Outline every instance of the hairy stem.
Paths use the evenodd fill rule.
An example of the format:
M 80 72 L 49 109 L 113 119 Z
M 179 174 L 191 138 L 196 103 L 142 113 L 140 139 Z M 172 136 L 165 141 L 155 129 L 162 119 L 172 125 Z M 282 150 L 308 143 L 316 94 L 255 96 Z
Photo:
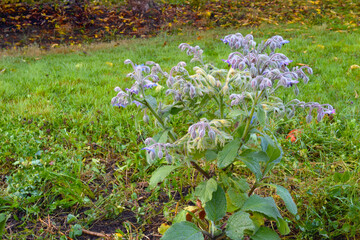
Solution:
M 258 96 L 256 96 L 252 107 L 251 110 L 249 117 L 247 120 L 246 126 L 244 131 L 243 134 L 242 138 L 241 138 L 243 142 L 244 142 L 248 133 L 250 129 L 250 124 L 254 114 L 255 110 L 255 108 L 259 99 L 262 95 L 264 91 L 263 89 Z
M 210 179 L 211 178 L 209 174 L 203 169 L 194 161 L 191 160 L 190 163 L 195 169 L 203 175 L 206 179 Z
M 220 119 L 224 119 L 224 106 L 222 105 L 224 105 L 223 101 L 223 97 L 221 95 L 219 98 L 219 105 L 220 115 Z

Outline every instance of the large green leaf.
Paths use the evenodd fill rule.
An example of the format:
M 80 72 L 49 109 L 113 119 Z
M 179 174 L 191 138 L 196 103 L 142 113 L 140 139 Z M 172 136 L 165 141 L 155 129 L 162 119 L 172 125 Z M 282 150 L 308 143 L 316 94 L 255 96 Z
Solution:
M 277 233 L 273 230 L 269 228 L 266 227 L 262 227 L 252 236 L 251 237 L 252 240 L 280 240 L 280 238 Z
M 230 187 L 227 192 L 229 199 L 232 205 L 238 208 L 241 208 L 244 204 L 248 198 L 248 195 L 244 192 L 239 191 L 239 190 L 232 187 Z
M 162 181 L 174 170 L 179 166 L 175 166 L 167 165 L 165 166 L 163 166 L 154 171 L 150 179 L 149 184 L 149 188 L 152 189 L 157 186 L 158 183 Z
M 240 160 L 244 162 L 247 167 L 255 174 L 257 181 L 260 181 L 262 178 L 263 177 L 261 169 L 260 162 L 266 162 L 268 159 L 267 154 L 262 151 L 256 151 L 249 149 L 247 149 L 240 154 Z
M 206 202 L 205 209 L 206 214 L 208 219 L 214 222 L 215 222 L 221 219 L 225 216 L 227 207 L 226 196 L 224 191 L 219 185 L 214 193 L 213 191 L 212 199 L 210 201 Z
M 297 207 L 289 191 L 285 188 L 281 186 L 273 184 L 267 184 L 270 186 L 276 188 L 276 193 L 282 198 L 284 202 L 286 207 L 289 211 L 291 213 L 294 215 L 296 215 L 298 210 L 297 211 Z
M 247 200 L 241 209 L 243 211 L 259 212 L 270 218 L 275 220 L 278 221 L 278 219 L 282 219 L 281 215 L 276 205 L 274 200 L 270 197 L 266 197 L 264 198 L 254 194 Z
M 231 164 L 235 159 L 235 156 L 236 158 L 240 146 L 240 142 L 241 142 L 240 138 L 236 138 L 227 144 L 225 146 L 218 154 L 218 160 L 217 164 L 219 168 L 224 168 Z
M 216 180 L 215 180 L 212 178 L 208 180 L 199 184 L 196 188 L 195 191 L 195 196 L 199 198 L 203 204 L 204 204 L 212 199 L 212 194 L 217 190 L 218 186 Z
M 172 225 L 165 233 L 161 240 L 202 240 L 204 239 L 203 235 L 201 231 L 195 224 L 191 222 L 183 221 L 184 222 L 179 222 Z
M 231 216 L 229 217 L 226 228 L 226 232 L 227 236 L 233 240 L 242 240 L 245 234 L 250 234 L 254 231 L 255 227 L 248 213 L 242 211 L 238 211 Z

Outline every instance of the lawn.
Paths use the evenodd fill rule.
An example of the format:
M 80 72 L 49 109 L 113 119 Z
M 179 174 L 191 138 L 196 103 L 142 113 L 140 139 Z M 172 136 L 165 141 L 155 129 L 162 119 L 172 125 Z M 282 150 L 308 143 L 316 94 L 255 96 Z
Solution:
M 157 133 L 155 125 L 144 123 L 142 113 L 134 106 L 119 108 L 111 106 L 111 100 L 116 94 L 113 89 L 118 86 L 123 89 L 131 85 L 131 80 L 125 75 L 133 70 L 123 62 L 127 58 L 138 64 L 153 61 L 159 63 L 164 70 L 168 71 L 181 60 L 189 63 L 188 70 L 195 66 L 187 55 L 178 49 L 178 45 L 183 42 L 201 46 L 207 61 L 223 68 L 227 67 L 223 61 L 232 51 L 219 40 L 229 33 L 239 32 L 246 34 L 251 32 L 259 42 L 275 35 L 281 35 L 290 42 L 280 50 L 293 61 L 290 66 L 310 65 L 314 72 L 308 84 L 299 84 L 299 99 L 332 104 L 337 113 L 321 122 L 305 123 L 306 112 L 300 112 L 292 119 L 276 119 L 276 136 L 283 147 L 284 155 L 281 164 L 274 169 L 271 181 L 281 180 L 283 186 L 290 191 L 299 210 L 298 215 L 293 218 L 284 208 L 280 211 L 290 223 L 291 232 L 283 239 L 360 239 L 360 167 L 359 163 L 360 149 L 360 104 L 359 100 L 360 60 L 360 33 L 358 29 L 333 31 L 325 24 L 318 26 L 306 26 L 294 24 L 284 24 L 277 26 L 263 25 L 257 28 L 227 29 L 215 29 L 202 32 L 190 30 L 174 35 L 163 33 L 154 38 L 124 40 L 104 44 L 54 48 L 47 52 L 42 52 L 35 49 L 3 51 L 0 61 L 0 139 L 2 143 L 0 147 L 0 211 L 8 217 L 3 239 L 66 239 L 65 234 L 71 238 L 86 239 L 94 236 L 86 234 L 86 230 L 111 234 L 121 239 L 120 235 L 127 239 L 159 238 L 158 227 L 163 223 L 170 224 L 178 208 L 185 206 L 193 196 L 193 187 L 202 179 L 190 169 L 184 172 L 176 172 L 153 190 L 149 189 L 147 183 L 156 167 L 147 164 L 143 141 Z M 301 133 L 294 143 L 285 138 L 292 129 L 301 129 Z M 295 94 L 283 91 L 279 97 L 286 101 L 293 99 Z M 153 90 L 156 95 L 165 94 L 161 89 Z M 179 129 L 183 121 L 178 119 Z

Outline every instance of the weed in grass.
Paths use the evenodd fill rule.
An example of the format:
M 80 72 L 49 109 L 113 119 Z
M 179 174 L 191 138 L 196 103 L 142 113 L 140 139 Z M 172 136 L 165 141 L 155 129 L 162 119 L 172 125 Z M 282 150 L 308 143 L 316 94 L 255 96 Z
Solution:
M 216 68 L 213 64 L 204 64 L 203 51 L 199 46 L 194 47 L 184 42 L 178 47 L 194 57 L 190 62 L 198 62 L 202 65 L 194 67 L 195 74 L 188 73 L 185 62 L 180 62 L 167 73 L 163 71 L 159 64 L 151 61 L 138 66 L 128 59 L 123 63 L 132 65 L 134 71 L 126 75 L 134 80 L 132 86 L 123 90 L 119 87 L 114 88 L 117 94 L 111 101 L 114 106 L 121 108 L 134 104 L 143 110 L 145 123 L 149 122 L 148 111 L 154 118 L 155 123 L 161 130 L 156 136 L 145 140 L 148 164 L 152 164 L 158 161 L 169 163 L 157 169 L 153 174 L 149 183 L 150 188 L 154 188 L 174 171 L 191 166 L 206 179 L 195 187 L 196 207 L 185 208 L 183 218 L 177 218 L 161 239 L 181 239 L 184 235 L 202 239 L 207 236 L 212 239 L 221 239 L 226 236 L 236 240 L 245 236 L 255 238 L 279 238 L 274 229 L 266 227 L 263 218 L 276 221 L 277 230 L 284 235 L 290 232 L 288 224 L 281 215 L 272 197 L 263 197 L 264 193 L 260 194 L 260 189 L 266 187 L 274 188 L 292 214 L 297 215 L 297 208 L 287 188 L 264 181 L 282 158 L 282 150 L 268 126 L 269 119 L 283 117 L 292 118 L 296 112 L 296 108 L 308 108 L 306 120 L 309 124 L 313 117 L 313 110 L 317 109 L 316 118 L 319 123 L 326 115 L 332 116 L 336 110 L 329 104 L 320 104 L 316 102 L 304 102 L 294 99 L 286 103 L 276 96 L 276 91 L 281 88 L 293 88 L 296 96 L 299 92 L 297 85 L 301 79 L 306 85 L 310 79 L 304 72 L 312 74 L 312 70 L 309 66 L 293 67 L 291 71 L 287 66 L 292 62 L 284 55 L 275 51 L 290 42 L 277 35 L 257 45 L 251 34 L 244 36 L 239 33 L 227 36 L 221 40 L 233 49 L 242 49 L 242 52 L 231 53 L 225 62 L 231 66 L 229 70 Z M 166 88 L 159 84 L 161 77 L 165 79 L 167 88 L 165 94 L 171 97 L 172 103 L 164 96 L 153 97 L 147 90 L 155 87 Z M 239 167 L 239 163 L 255 175 L 255 179 L 240 177 L 232 172 Z M 177 117 L 187 119 L 183 127 L 188 129 L 175 132 L 170 120 Z M 224 219 L 228 212 L 231 216 Z

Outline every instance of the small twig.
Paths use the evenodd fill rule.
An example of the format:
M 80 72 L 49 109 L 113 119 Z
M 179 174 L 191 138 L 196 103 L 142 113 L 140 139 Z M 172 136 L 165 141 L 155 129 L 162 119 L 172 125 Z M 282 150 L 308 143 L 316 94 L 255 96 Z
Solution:
M 73 240 L 73 239 L 67 236 L 62 232 L 54 225 L 50 223 L 50 225 L 47 225 L 49 224 L 45 222 L 40 218 L 39 217 L 40 222 L 41 222 L 47 226 L 49 227 L 47 228 L 53 228 L 57 231 L 62 235 L 64 236 L 69 240 Z
M 95 232 L 84 229 L 82 229 L 82 232 L 86 234 L 94 236 L 103 238 L 107 239 L 111 239 L 111 235 L 106 234 L 102 233 Z

